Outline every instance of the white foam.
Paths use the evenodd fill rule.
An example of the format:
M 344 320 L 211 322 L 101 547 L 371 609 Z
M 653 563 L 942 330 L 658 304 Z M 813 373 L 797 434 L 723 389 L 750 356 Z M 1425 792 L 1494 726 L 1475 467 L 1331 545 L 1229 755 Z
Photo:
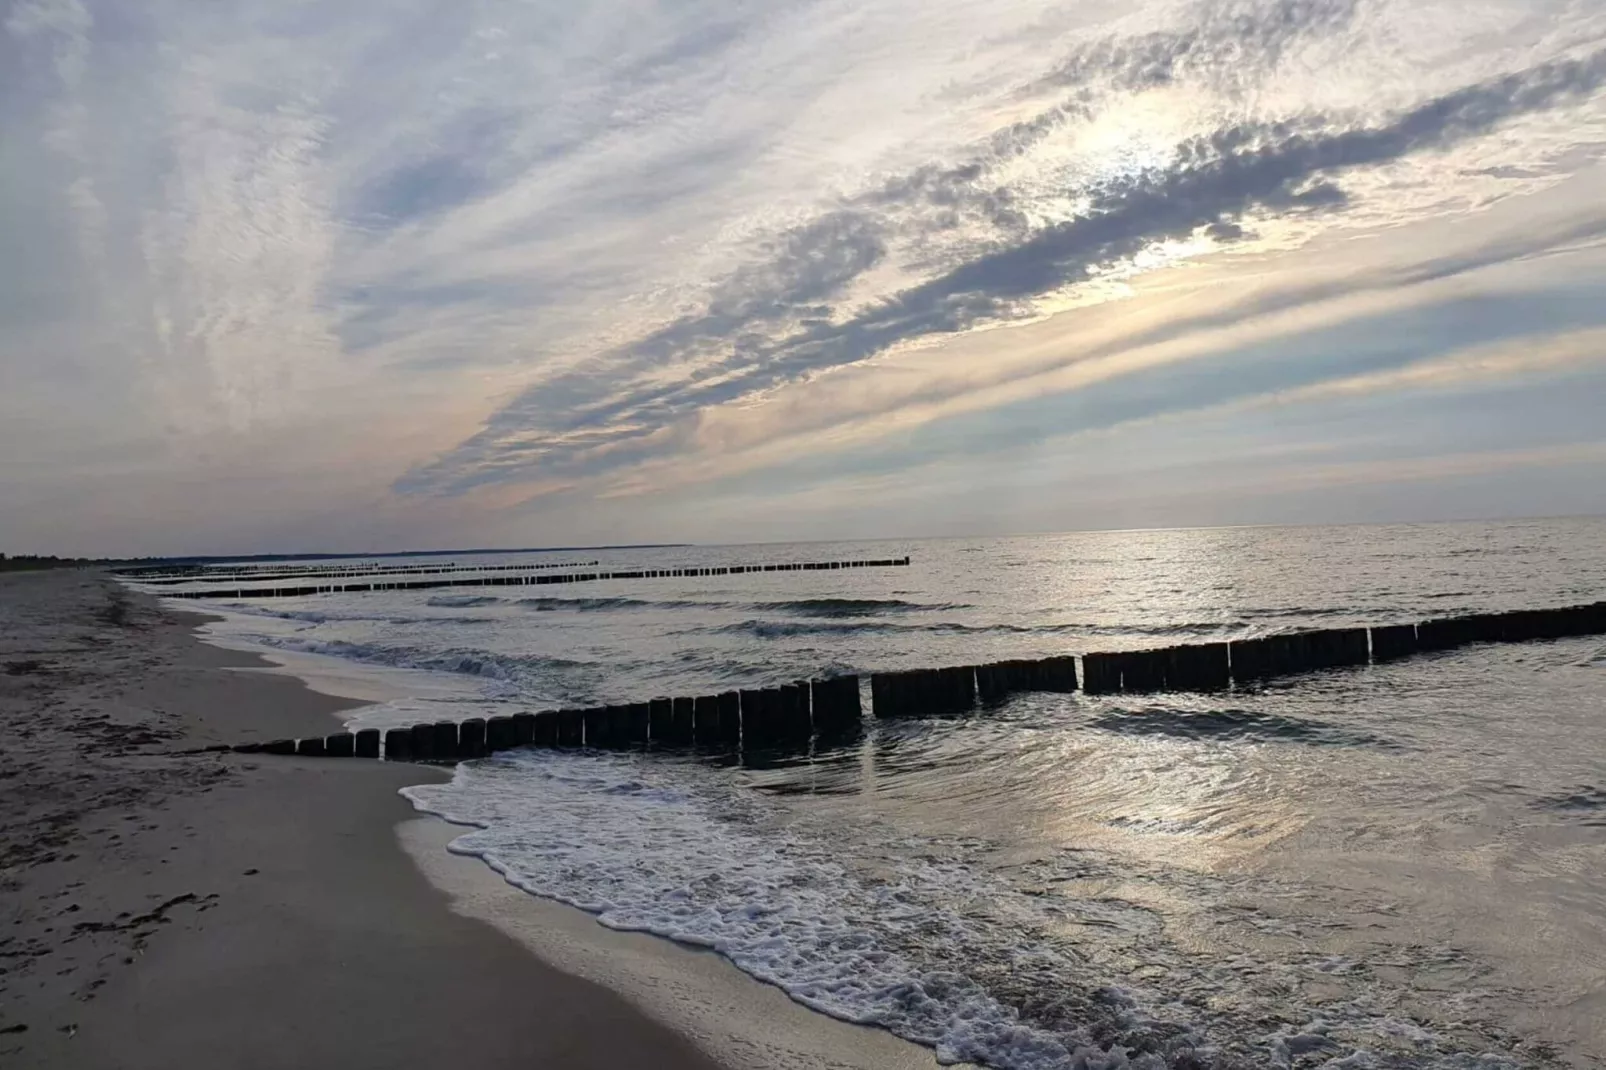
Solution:
M 639 755 L 523 750 L 460 766 L 452 783 L 405 789 L 417 808 L 476 828 L 453 841 L 451 851 L 481 858 L 517 888 L 588 911 L 610 929 L 648 933 L 716 952 L 751 976 L 777 986 L 799 1003 L 843 1021 L 872 1025 L 934 1049 L 940 1062 L 970 1062 L 1011 1070 L 1129 1070 L 1234 1065 L 1363 1067 L 1377 1065 L 1503 1070 L 1520 1064 L 1504 1056 L 1441 1049 L 1442 1038 L 1361 998 L 1330 1002 L 1304 1026 L 1265 1036 L 1254 1027 L 1269 1014 L 1296 1021 L 1301 1007 L 1286 996 L 1306 977 L 1344 974 L 1340 961 L 1200 963 L 1184 949 L 1167 949 L 1152 912 L 1119 899 L 1026 894 L 981 863 L 986 847 L 912 840 L 865 819 L 851 830 L 812 825 L 799 812 L 734 783 L 730 770 Z M 1146 988 L 1133 967 L 1140 961 L 1163 962 L 1165 991 Z M 1222 999 L 1243 1005 L 1239 1016 L 1222 1010 Z
M 646 932 L 716 951 L 750 975 L 779 987 L 806 1006 L 846 1021 L 874 1025 L 935 1049 L 942 1062 L 975 1061 L 1021 1070 L 1165 1066 L 1159 1057 L 1100 1051 L 1091 1035 L 1048 1031 L 1024 1023 L 941 952 L 984 944 L 973 928 L 990 922 L 962 916 L 940 904 L 968 898 L 955 884 L 971 876 L 941 862 L 907 864 L 883 881 L 867 881 L 831 857 L 830 845 L 810 842 L 776 826 L 762 800 L 702 797 L 665 766 L 650 770 L 631 757 L 529 751 L 460 767 L 453 783 L 405 789 L 415 806 L 453 821 L 483 826 L 453 842 L 452 851 L 479 856 L 516 886 L 596 914 L 611 929 Z M 1110 1013 L 1136 1026 L 1145 1018 L 1135 999 L 1108 999 Z M 1044 954 L 1042 949 L 1020 948 L 1024 957 Z M 1178 1046 L 1204 1045 L 1196 1037 Z M 918 949 L 934 953 L 923 962 Z
M 556 968 L 618 992 L 653 1017 L 693 1040 L 729 1070 L 930 1070 L 938 1065 L 932 1052 L 879 1030 L 859 1027 L 813 1013 L 775 987 L 754 982 L 719 956 L 681 947 L 648 934 L 618 932 L 597 925 L 591 916 L 562 904 L 533 897 L 503 881 L 476 858 L 452 856 L 445 849 L 460 830 L 429 817 L 418 817 L 398 825 L 399 840 L 428 879 L 449 896 L 454 910 L 494 926 Z

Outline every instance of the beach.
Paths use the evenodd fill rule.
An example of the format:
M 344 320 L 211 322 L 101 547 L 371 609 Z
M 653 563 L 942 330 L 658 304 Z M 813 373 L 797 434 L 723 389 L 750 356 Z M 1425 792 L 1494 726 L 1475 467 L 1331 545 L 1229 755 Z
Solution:
M 0 661 L 8 808 L 0 1053 L 8 1066 L 692 1065 L 797 1070 L 930 1070 L 940 1062 L 1018 1070 L 1387 1066 L 1405 1070 L 1588 1070 L 1602 1065 L 1606 916 L 1598 883 L 1606 830 L 1606 648 L 1595 633 L 1542 641 L 1477 643 L 1203 691 L 1020 691 L 950 712 L 882 710 L 872 685 L 857 733 L 791 747 L 688 745 L 515 746 L 454 767 L 204 752 L 221 743 L 511 715 L 994 658 L 1116 651 L 1297 633 L 1584 602 L 1606 585 L 1600 520 L 1116 533 L 762 548 L 801 560 L 912 557 L 912 568 L 723 573 L 759 547 L 596 551 L 612 569 L 655 574 L 548 590 L 370 590 L 251 600 L 197 576 L 167 587 L 73 571 L 7 580 Z M 465 573 L 548 563 L 550 554 L 466 555 Z M 165 612 L 155 598 L 178 589 L 207 616 Z
M 1015 1069 L 1379 1064 L 1415 1068 L 1599 1067 L 1606 913 L 1595 875 L 1606 858 L 1601 639 L 1592 634 L 1546 641 L 1484 643 L 1204 690 L 1023 690 L 957 710 L 887 711 L 869 686 L 858 732 L 786 749 L 682 745 L 517 747 L 407 781 L 398 833 L 408 855 L 456 913 L 486 923 L 546 964 L 603 985 L 727 1066 L 931 1066 L 936 1059 Z M 1196 530 L 548 553 L 462 554 L 453 576 L 565 573 L 580 559 L 635 577 L 471 589 L 392 589 L 249 598 L 204 576 L 132 588 L 197 596 L 206 642 L 261 655 L 318 689 L 366 703 L 342 712 L 350 728 L 381 728 L 770 688 L 796 681 L 1081 653 L 1133 651 L 1317 633 L 1596 601 L 1606 579 L 1598 519 L 1451 524 Z M 735 572 L 750 561 L 891 559 L 909 568 Z M 379 577 L 408 558 L 363 562 Z
M 168 613 L 94 572 L 65 571 L 0 577 L 0 751 L 4 751 L 0 902 L 0 1061 L 9 1067 L 388 1067 L 431 1066 L 708 1067 L 716 1065 L 689 1042 L 606 989 L 551 968 L 490 926 L 455 913 L 397 845 L 394 826 L 415 816 L 397 788 L 447 776 L 426 767 L 182 753 L 211 745 L 333 730 L 352 701 L 319 694 L 291 677 L 234 671 L 263 661 L 205 645 L 192 635 L 200 617 Z

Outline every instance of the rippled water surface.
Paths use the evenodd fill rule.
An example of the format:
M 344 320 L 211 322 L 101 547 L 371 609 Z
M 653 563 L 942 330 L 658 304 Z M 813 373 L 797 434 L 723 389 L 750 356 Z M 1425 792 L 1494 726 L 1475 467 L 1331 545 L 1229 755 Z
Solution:
M 410 791 L 419 807 L 480 827 L 457 840 L 520 886 L 597 912 L 603 922 L 717 948 L 744 970 L 835 1016 L 880 1024 L 952 1058 L 1020 1068 L 1088 1066 L 1606 1066 L 1606 642 L 1596 639 L 1478 648 L 1208 696 L 1024 695 L 966 717 L 871 723 L 864 742 L 783 762 L 744 764 L 716 755 L 513 752 L 460 767 L 454 782 Z M 389 592 L 224 605 L 229 633 L 264 645 L 455 674 L 465 687 L 359 712 L 368 724 L 716 691 L 820 675 L 1137 647 L 1606 598 L 1606 521 L 1108 533 L 997 539 L 589 552 L 570 557 L 647 568 L 911 555 L 911 567 L 457 591 Z

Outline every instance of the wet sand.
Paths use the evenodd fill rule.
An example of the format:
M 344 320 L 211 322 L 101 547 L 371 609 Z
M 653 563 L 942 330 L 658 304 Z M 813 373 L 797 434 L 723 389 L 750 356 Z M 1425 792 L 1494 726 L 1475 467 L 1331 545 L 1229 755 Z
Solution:
M 317 693 L 291 677 L 231 671 L 263 661 L 201 644 L 191 632 L 199 617 L 167 613 L 92 572 L 0 576 L 0 870 L 0 1064 L 38 1068 L 163 1067 L 714 1067 L 712 1058 L 608 989 L 552 969 L 488 925 L 455 912 L 396 845 L 395 826 L 415 816 L 396 789 L 444 773 L 411 766 L 176 753 L 208 744 L 327 732 L 353 702 Z

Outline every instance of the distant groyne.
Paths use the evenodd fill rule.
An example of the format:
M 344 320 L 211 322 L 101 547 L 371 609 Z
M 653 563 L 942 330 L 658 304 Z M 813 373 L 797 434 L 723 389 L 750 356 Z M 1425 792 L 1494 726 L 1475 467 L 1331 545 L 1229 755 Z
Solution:
M 370 576 L 436 575 L 463 572 L 530 572 L 560 568 L 583 568 L 598 565 L 598 560 L 579 562 L 532 563 L 508 565 L 464 565 L 453 563 L 425 566 L 304 566 L 293 568 L 255 568 L 240 570 L 185 571 L 179 570 L 169 573 L 139 575 L 130 577 L 146 585 L 163 586 L 197 582 L 250 582 L 309 578 L 328 579 Z
M 162 592 L 162 597 L 190 599 L 250 599 L 302 597 L 331 593 L 364 593 L 380 591 L 566 584 L 604 581 L 719 576 L 769 572 L 818 571 L 909 566 L 911 559 L 906 557 L 889 559 L 817 562 L 799 562 L 641 570 L 557 573 L 514 573 L 422 580 L 373 579 L 360 583 L 328 583 L 218 588 L 201 591 Z M 447 571 L 485 572 L 489 570 L 468 566 Z M 502 566 L 510 571 L 526 566 Z

